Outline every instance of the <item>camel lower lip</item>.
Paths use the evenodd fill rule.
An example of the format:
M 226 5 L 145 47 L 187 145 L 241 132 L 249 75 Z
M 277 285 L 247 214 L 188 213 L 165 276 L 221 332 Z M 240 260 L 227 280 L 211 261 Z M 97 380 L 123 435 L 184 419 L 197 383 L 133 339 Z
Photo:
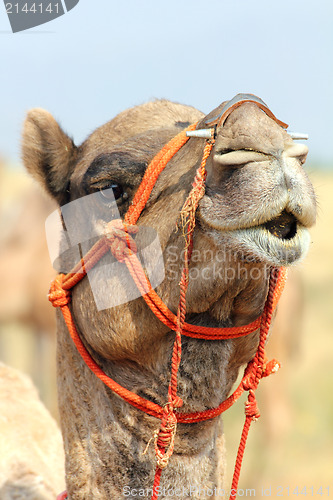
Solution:
M 293 237 L 283 238 L 274 234 L 264 226 L 250 228 L 237 230 L 230 232 L 241 244 L 241 246 L 244 250 L 253 254 L 261 260 L 265 261 L 277 266 L 283 266 L 292 264 L 297 261 L 301 260 L 306 254 L 309 248 L 310 238 L 308 230 L 303 226 L 297 224 Z
M 202 219 L 214 232 L 217 237 L 219 244 L 223 244 L 228 241 L 228 246 L 232 241 L 232 246 L 237 247 L 240 258 L 257 260 L 277 267 L 290 265 L 301 260 L 306 256 L 310 243 L 310 236 L 307 228 L 298 222 L 292 222 L 288 231 L 284 232 L 285 238 L 281 232 L 275 230 L 275 226 L 265 224 L 258 226 L 232 230 L 225 229 Z M 279 221 L 279 217 L 272 221 Z

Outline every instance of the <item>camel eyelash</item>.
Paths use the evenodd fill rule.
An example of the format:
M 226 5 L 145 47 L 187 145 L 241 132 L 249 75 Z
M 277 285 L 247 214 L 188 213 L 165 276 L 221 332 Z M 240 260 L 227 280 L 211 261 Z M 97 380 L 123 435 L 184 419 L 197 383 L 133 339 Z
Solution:
M 125 191 L 123 186 L 119 183 L 113 182 L 112 184 L 98 188 L 99 196 L 102 203 L 109 206 L 116 201 L 118 205 L 128 200 L 128 193 Z

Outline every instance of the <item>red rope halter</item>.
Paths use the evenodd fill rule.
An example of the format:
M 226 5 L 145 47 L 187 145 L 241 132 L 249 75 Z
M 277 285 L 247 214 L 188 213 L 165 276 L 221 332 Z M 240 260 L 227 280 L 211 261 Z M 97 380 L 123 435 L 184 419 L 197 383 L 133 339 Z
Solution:
M 190 193 L 181 211 L 185 243 L 184 265 L 180 282 L 180 300 L 176 316 L 170 311 L 153 289 L 136 255 L 136 245 L 131 235 L 137 232 L 136 222 L 146 204 L 158 177 L 169 161 L 187 141 L 186 131 L 196 129 L 195 123 L 170 141 L 154 158 L 149 165 L 124 220 L 111 221 L 107 226 L 107 232 L 67 275 L 59 274 L 50 287 L 49 298 L 54 307 L 60 307 L 71 337 L 84 361 L 97 377 L 113 391 L 130 404 L 148 414 L 161 420 L 160 428 L 155 434 L 155 451 L 157 463 L 154 482 L 152 500 L 156 500 L 162 471 L 166 467 L 173 452 L 177 423 L 193 423 L 214 418 L 230 407 L 245 390 L 249 392 L 245 413 L 246 417 L 236 462 L 230 498 L 235 498 L 246 441 L 251 422 L 260 416 L 255 397 L 255 391 L 262 377 L 276 371 L 279 365 L 275 360 L 265 365 L 264 348 L 272 316 L 284 286 L 286 275 L 285 268 L 271 270 L 268 295 L 266 301 L 263 314 L 253 322 L 246 326 L 227 328 L 214 328 L 191 325 L 185 322 L 186 306 L 186 295 L 188 284 L 188 272 L 193 244 L 193 234 L 195 226 L 195 214 L 198 204 L 204 193 L 206 173 L 205 165 L 214 144 L 214 138 L 206 141 L 201 165 L 197 171 Z M 167 403 L 162 407 L 124 388 L 104 373 L 87 351 L 76 329 L 69 305 L 71 298 L 70 290 L 78 283 L 108 250 L 121 262 L 125 263 L 144 300 L 158 319 L 176 333 L 173 349 L 170 380 Z M 259 345 L 255 357 L 248 363 L 241 382 L 235 391 L 216 408 L 190 413 L 180 413 L 176 411 L 184 404 L 177 394 L 177 378 L 181 357 L 181 336 L 186 335 L 194 338 L 207 339 L 232 339 L 246 335 L 260 329 Z M 67 498 L 67 493 L 59 495 L 58 500 Z

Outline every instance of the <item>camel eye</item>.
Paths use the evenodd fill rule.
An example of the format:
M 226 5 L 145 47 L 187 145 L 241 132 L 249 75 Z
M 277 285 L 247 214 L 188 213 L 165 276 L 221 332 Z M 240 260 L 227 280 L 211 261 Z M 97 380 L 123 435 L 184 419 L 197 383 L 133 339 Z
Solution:
M 128 196 L 126 192 L 124 192 L 123 188 L 120 184 L 114 183 L 107 187 L 109 188 L 104 189 L 106 188 L 100 190 L 100 195 L 101 199 L 104 204 L 109 204 L 113 202 L 115 200 L 119 203 L 121 203 L 126 200 Z

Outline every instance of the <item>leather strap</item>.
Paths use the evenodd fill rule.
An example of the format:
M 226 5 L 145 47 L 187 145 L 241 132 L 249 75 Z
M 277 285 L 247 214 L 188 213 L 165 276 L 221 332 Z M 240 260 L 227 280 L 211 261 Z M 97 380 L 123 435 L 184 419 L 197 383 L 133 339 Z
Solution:
M 279 125 L 283 128 L 287 129 L 289 125 L 277 119 L 262 99 L 252 94 L 246 94 L 240 93 L 226 103 L 219 114 L 210 119 L 205 122 L 205 125 L 210 126 L 216 125 L 217 127 L 221 127 L 225 122 L 227 118 L 231 113 L 233 111 L 244 103 L 249 102 L 254 103 L 262 110 Z

